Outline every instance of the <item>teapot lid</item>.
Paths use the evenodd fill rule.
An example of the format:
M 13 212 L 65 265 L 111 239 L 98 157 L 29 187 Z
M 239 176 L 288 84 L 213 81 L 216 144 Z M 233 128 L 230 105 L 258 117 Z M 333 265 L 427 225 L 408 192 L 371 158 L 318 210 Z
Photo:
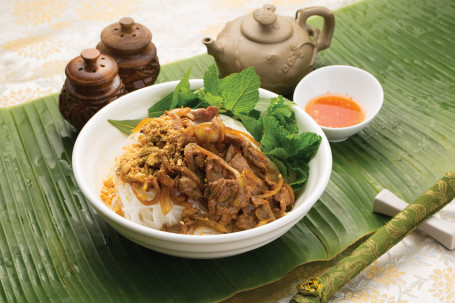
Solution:
M 106 27 L 101 34 L 101 40 L 103 44 L 112 50 L 127 53 L 132 53 L 139 52 L 151 42 L 152 34 L 148 28 L 138 23 L 134 22 L 133 18 L 129 17 L 122 17 L 118 23 L 114 23 Z
M 256 9 L 253 13 L 246 16 L 241 25 L 241 30 L 242 34 L 251 40 L 261 43 L 277 43 L 288 39 L 292 34 L 293 30 L 292 25 L 288 19 L 282 16 L 275 14 L 276 7 L 271 4 L 267 4 L 260 8 Z
M 110 57 L 104 54 L 101 54 L 99 50 L 94 48 L 90 48 L 82 51 L 80 56 L 71 60 L 66 67 L 65 73 L 70 82 L 82 86 L 101 86 L 112 81 L 118 73 L 118 67 L 115 61 Z

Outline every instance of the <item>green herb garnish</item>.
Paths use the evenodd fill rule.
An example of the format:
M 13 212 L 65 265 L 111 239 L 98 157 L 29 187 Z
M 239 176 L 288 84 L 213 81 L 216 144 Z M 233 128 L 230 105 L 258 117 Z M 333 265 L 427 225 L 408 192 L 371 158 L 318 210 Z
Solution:
M 321 137 L 315 133 L 307 132 L 301 133 L 294 113 L 290 107 L 294 103 L 280 96 L 269 99 L 259 98 L 260 78 L 252 67 L 219 79 L 217 67 L 213 64 L 208 68 L 203 77 L 204 87 L 197 90 L 191 90 L 189 82 L 191 67 L 186 73 L 173 92 L 168 95 L 148 109 L 148 117 L 159 117 L 167 110 L 183 107 L 197 108 L 211 106 L 216 106 L 221 114 L 227 115 L 242 122 L 245 127 L 260 144 L 265 155 L 275 163 L 287 183 L 296 191 L 304 187 L 307 181 L 309 170 L 308 163 L 317 151 L 321 141 Z M 109 122 L 127 135 L 131 134 L 131 130 L 135 128 L 139 120 L 109 120 Z

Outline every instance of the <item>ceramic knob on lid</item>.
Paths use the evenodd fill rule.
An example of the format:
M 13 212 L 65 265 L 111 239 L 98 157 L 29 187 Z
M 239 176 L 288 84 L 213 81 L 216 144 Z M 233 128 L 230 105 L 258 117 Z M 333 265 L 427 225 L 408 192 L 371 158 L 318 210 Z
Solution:
M 63 117 L 75 127 L 80 130 L 85 124 L 96 112 L 109 103 L 121 96 L 127 93 L 124 85 L 118 74 L 118 67 L 114 59 L 102 53 L 96 49 L 87 49 L 82 52 L 80 56 L 71 60 L 66 67 L 65 72 L 67 78 L 59 96 L 59 108 Z
M 252 14 L 248 15 L 243 21 L 241 25 L 241 31 L 244 36 L 253 41 L 260 43 L 278 43 L 287 40 L 293 33 L 292 25 L 288 19 L 275 13 L 276 7 L 267 3 L 261 8 L 255 9 Z
M 151 42 L 152 36 L 150 30 L 141 24 L 137 23 L 130 17 L 123 17 L 118 23 L 114 23 L 106 27 L 101 34 L 101 42 L 98 43 L 97 47 L 101 52 L 110 56 L 116 60 L 119 68 L 119 74 L 129 92 L 152 84 L 155 82 L 160 70 L 160 65 L 158 60 L 156 46 Z

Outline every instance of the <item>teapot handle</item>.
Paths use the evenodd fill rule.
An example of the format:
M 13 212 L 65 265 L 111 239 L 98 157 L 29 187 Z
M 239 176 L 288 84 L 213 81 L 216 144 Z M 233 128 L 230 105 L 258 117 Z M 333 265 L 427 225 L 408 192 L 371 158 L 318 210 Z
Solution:
M 308 18 L 314 15 L 320 16 L 324 18 L 324 21 L 321 34 L 317 37 L 318 36 L 313 36 L 316 46 L 318 51 L 323 50 L 329 47 L 333 35 L 335 24 L 335 19 L 332 11 L 325 7 L 316 6 L 314 7 L 310 7 L 298 10 L 296 13 L 296 20 L 299 25 L 310 33 L 311 36 L 315 31 L 315 29 L 306 23 Z

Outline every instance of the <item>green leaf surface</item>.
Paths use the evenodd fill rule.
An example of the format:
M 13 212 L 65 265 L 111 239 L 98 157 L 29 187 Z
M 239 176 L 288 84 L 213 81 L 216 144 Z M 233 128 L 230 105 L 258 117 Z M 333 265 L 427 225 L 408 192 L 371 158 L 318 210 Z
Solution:
M 136 119 L 132 120 L 108 120 L 109 124 L 110 123 L 122 132 L 127 135 L 129 135 L 133 132 L 132 131 L 137 125 L 141 120 L 142 119 Z
M 170 108 L 173 101 L 174 91 L 166 96 L 159 102 L 156 103 L 148 109 L 148 116 L 153 118 L 158 117 L 159 117 L 164 114 L 165 111 Z
M 447 171 L 455 167 L 455 142 L 452 137 L 455 126 L 455 69 L 451 62 L 455 62 L 455 18 L 455 3 L 450 0 L 431 1 L 419 0 L 366 0 L 335 11 L 336 29 L 330 48 L 317 54 L 316 68 L 334 64 L 346 64 L 363 68 L 377 77 L 383 86 L 385 95 L 383 108 L 373 122 L 360 133 L 341 143 L 331 144 L 333 156 L 333 170 L 327 189 L 305 218 L 279 239 L 259 249 L 233 257 L 211 260 L 192 260 L 167 256 L 138 246 L 118 234 L 94 212 L 77 186 L 71 169 L 71 153 L 77 134 L 60 116 L 57 94 L 0 111 L 0 302 L 208 302 L 220 300 L 240 291 L 260 286 L 278 279 L 298 265 L 317 260 L 331 259 L 352 243 L 383 225 L 387 219 L 372 212 L 372 199 L 382 188 L 387 188 L 405 200 L 411 201 Z M 157 82 L 181 79 L 189 67 L 193 66 L 192 77 L 200 79 L 214 60 L 207 54 L 163 66 Z M 320 27 L 320 20 L 314 19 L 309 23 Z M 221 80 L 218 89 L 226 84 Z
M 260 86 L 260 81 L 259 77 L 255 72 L 253 68 L 248 68 L 240 72 L 227 76 L 221 90 L 221 95 L 224 101 L 224 107 L 235 114 L 249 113 L 253 109 L 259 99 L 259 95 L 258 90 Z
M 190 86 L 189 81 L 191 73 L 192 68 L 191 66 L 177 85 L 173 93 L 172 100 L 169 109 L 170 110 L 180 106 L 185 99 L 190 98 L 191 98 L 191 95 L 195 95 L 190 91 Z
M 221 96 L 213 95 L 210 93 L 205 93 L 202 91 L 200 91 L 199 96 L 200 94 L 200 99 L 202 99 L 209 105 L 218 107 L 219 111 L 223 109 L 222 101 L 223 103 Z
M 209 93 L 214 96 L 218 96 L 219 92 L 218 89 L 219 75 L 218 70 L 215 64 L 211 64 L 213 65 L 209 66 L 203 77 L 204 83 L 204 89 L 206 93 Z
M 263 135 L 264 128 L 263 121 L 262 119 L 257 118 L 257 119 L 251 116 L 244 115 L 240 115 L 238 116 L 242 123 L 251 135 L 258 141 L 260 141 Z

